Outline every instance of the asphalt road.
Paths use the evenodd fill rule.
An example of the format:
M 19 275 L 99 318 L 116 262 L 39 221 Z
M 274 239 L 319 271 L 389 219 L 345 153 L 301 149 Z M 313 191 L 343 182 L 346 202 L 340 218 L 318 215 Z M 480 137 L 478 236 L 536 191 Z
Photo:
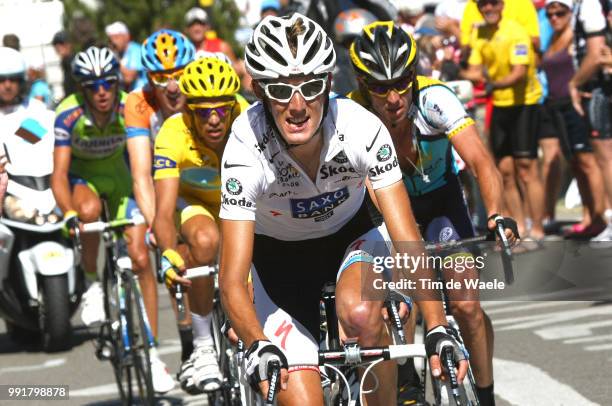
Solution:
M 495 332 L 495 389 L 499 405 L 606 405 L 612 402 L 612 379 L 609 375 L 612 365 L 612 303 L 565 301 L 521 301 L 487 301 L 483 305 L 493 321 Z M 96 360 L 91 339 L 93 335 L 81 324 L 78 312 L 73 319 L 75 330 L 73 349 L 68 352 L 45 354 L 9 340 L 4 325 L 0 322 L 0 384 L 53 384 L 70 385 L 70 400 L 60 402 L 67 405 L 119 405 L 110 364 Z M 160 352 L 171 371 L 176 372 L 179 366 L 180 351 L 176 329 L 167 294 L 160 287 Z M 189 396 L 176 389 L 159 399 L 159 405 L 206 405 L 204 396 Z M 546 249 L 522 256 L 521 261 L 550 258 L 550 252 Z M 12 402 L 0 401 L 1 405 L 35 405 L 44 403 L 26 401 Z

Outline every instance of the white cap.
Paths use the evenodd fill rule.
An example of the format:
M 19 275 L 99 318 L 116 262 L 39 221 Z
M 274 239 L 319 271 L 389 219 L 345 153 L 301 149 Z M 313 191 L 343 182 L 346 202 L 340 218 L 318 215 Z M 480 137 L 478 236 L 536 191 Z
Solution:
M 117 35 L 124 34 L 129 34 L 129 30 L 125 23 L 124 23 L 120 21 L 117 21 L 111 24 L 110 24 L 105 27 L 105 32 L 107 36 Z
M 424 13 L 425 9 L 423 0 L 396 0 L 396 7 L 399 13 L 403 14 L 407 16 L 416 16 L 420 14 Z
M 185 22 L 188 26 L 189 25 L 196 21 L 207 23 L 208 21 L 208 16 L 207 12 L 203 9 L 198 7 L 193 7 L 186 13 L 185 18 Z
M 566 6 L 567 7 L 571 10 L 573 9 L 573 0 L 546 0 L 545 5 L 546 6 L 553 3 L 559 3 Z
M 25 60 L 20 52 L 8 47 L 0 47 L 0 75 L 12 76 L 15 75 L 25 75 L 26 65 Z

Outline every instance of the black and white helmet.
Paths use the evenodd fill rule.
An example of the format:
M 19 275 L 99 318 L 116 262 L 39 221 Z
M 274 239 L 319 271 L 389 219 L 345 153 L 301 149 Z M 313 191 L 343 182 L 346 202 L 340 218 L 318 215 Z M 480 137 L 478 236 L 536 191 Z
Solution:
M 332 41 L 319 24 L 302 14 L 295 13 L 291 16 L 286 17 L 267 16 L 255 29 L 246 47 L 245 60 L 247 69 L 254 80 L 273 79 L 298 75 L 321 74 L 332 72 L 335 65 L 336 57 Z M 289 43 L 292 30 L 297 33 L 294 44 Z
M 77 81 L 81 81 L 110 76 L 119 76 L 119 64 L 112 51 L 105 47 L 100 48 L 92 46 L 84 51 L 77 53 L 72 63 L 72 72 Z

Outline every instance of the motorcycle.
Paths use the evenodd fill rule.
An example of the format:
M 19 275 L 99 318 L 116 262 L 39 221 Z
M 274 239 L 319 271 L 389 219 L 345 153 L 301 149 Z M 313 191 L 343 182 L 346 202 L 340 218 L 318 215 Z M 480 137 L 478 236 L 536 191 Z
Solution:
M 71 342 L 72 329 L 70 319 L 78 307 L 84 284 L 81 272 L 77 272 L 73 250 L 61 233 L 62 219 L 50 187 L 50 176 L 53 165 L 53 133 L 46 133 L 37 143 L 29 143 L 12 134 L 5 139 L 4 148 L 9 158 L 7 169 L 9 180 L 4 205 L 4 217 L 0 219 L 0 315 L 5 321 L 10 338 L 17 342 L 39 340 L 45 351 L 55 351 L 68 349 Z

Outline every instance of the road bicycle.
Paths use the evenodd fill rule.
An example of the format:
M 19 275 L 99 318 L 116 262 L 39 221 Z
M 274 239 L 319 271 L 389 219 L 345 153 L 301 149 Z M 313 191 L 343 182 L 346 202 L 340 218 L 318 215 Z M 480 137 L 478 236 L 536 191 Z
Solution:
M 109 360 L 112 365 L 122 405 L 134 405 L 138 400 L 144 405 L 154 405 L 154 392 L 149 352 L 155 343 L 146 314 L 137 276 L 132 272 L 132 265 L 122 235 L 123 230 L 128 227 L 145 223 L 143 216 L 137 216 L 133 218 L 109 221 L 108 203 L 102 198 L 102 212 L 101 221 L 82 224 L 81 230 L 74 228 L 75 254 L 80 261 L 81 245 L 80 233 L 102 233 L 106 256 L 102 276 L 102 286 L 106 319 L 101 324 L 94 342 L 96 357 L 100 360 Z

